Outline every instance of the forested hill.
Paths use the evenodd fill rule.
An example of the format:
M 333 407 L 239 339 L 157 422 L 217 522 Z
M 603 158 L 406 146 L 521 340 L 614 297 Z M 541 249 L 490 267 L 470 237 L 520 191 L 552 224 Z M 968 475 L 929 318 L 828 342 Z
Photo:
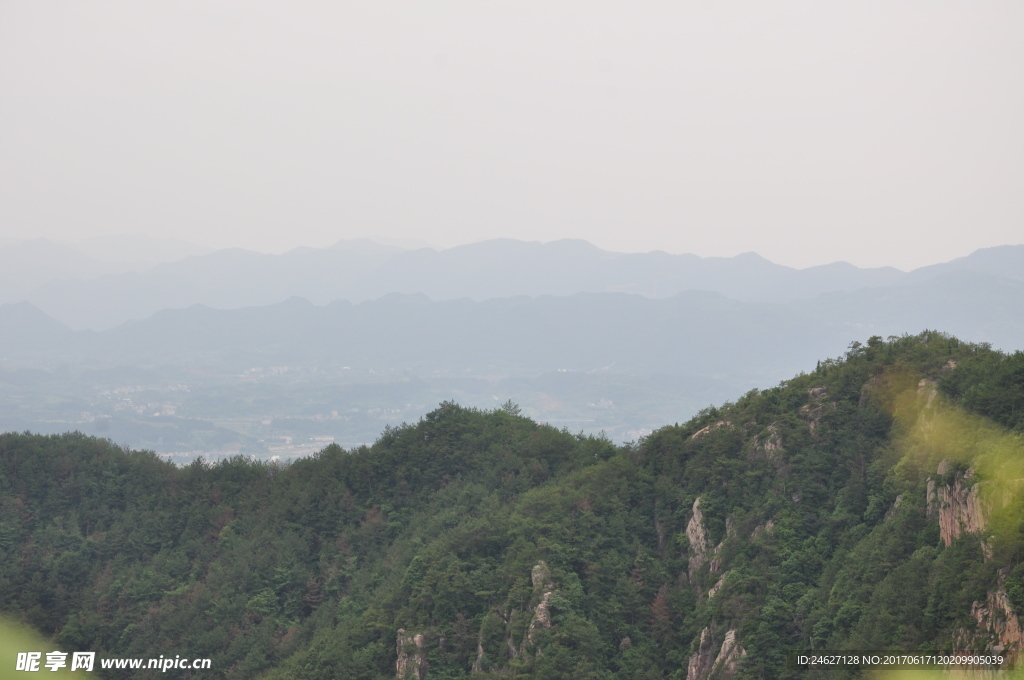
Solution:
M 511 404 L 489 413 L 445 403 L 416 424 L 386 430 L 372 447 L 349 451 L 334 447 L 284 467 L 242 459 L 176 468 L 154 456 L 76 434 L 54 436 L 0 435 L 0 609 L 52 636 L 58 649 L 117 657 L 210 656 L 213 669 L 191 677 L 332 679 L 337 678 L 746 678 L 805 677 L 807 672 L 786 668 L 786 649 L 1020 650 L 1024 642 L 1016 612 L 1024 610 L 1024 577 L 1020 479 L 1024 479 L 1024 354 L 1005 355 L 937 333 L 853 345 L 844 359 L 825 361 L 812 373 L 706 411 L 687 423 L 663 428 L 637 444 L 622 446 L 532 423 Z

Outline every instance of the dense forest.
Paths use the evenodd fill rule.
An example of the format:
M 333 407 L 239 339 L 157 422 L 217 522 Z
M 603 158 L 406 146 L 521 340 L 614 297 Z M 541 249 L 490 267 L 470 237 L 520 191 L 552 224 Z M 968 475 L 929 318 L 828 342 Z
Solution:
M 209 656 L 213 667 L 190 677 L 294 679 L 624 678 L 671 679 L 808 677 L 786 663 L 788 650 L 993 650 L 1015 655 L 1024 641 L 1016 612 L 1024 609 L 1024 525 L 1021 521 L 1024 462 L 1024 352 L 1008 355 L 933 331 L 852 344 L 847 354 L 770 389 L 755 391 L 625 446 L 535 423 L 510 402 L 490 412 L 444 403 L 416 424 L 387 429 L 372 446 L 349 451 L 334 446 L 286 465 L 241 459 L 176 467 L 151 454 L 80 435 L 0 435 L 0 611 L 51 637 L 60 650 L 95 650 L 103 657 Z M 128 671 L 105 671 L 107 677 L 129 677 Z

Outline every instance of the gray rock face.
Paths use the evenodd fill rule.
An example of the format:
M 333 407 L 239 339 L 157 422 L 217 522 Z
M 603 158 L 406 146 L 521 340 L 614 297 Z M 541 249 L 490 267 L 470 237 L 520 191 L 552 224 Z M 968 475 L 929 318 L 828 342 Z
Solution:
M 426 680 L 427 662 L 424 647 L 425 640 L 422 634 L 406 633 L 405 629 L 398 629 L 397 634 L 396 650 L 397 648 L 396 675 L 397 680 Z
M 709 626 L 702 630 L 697 651 L 690 657 L 687 668 L 687 680 L 706 680 L 712 677 L 722 680 L 727 680 L 735 675 L 741 661 L 746 656 L 746 652 L 737 640 L 735 629 L 728 630 L 720 646 L 713 643 L 714 634 Z M 719 650 L 715 655 L 716 646 Z
M 694 575 L 708 560 L 709 549 L 707 531 L 700 508 L 700 498 L 697 498 L 693 505 L 691 518 L 686 528 L 686 533 L 690 547 L 689 570 L 690 581 L 693 581 Z
M 534 612 L 521 648 L 525 650 L 528 647 L 533 645 L 536 630 L 540 628 L 551 629 L 550 600 L 554 590 L 550 572 L 545 562 L 541 561 L 532 568 L 531 579 L 535 593 L 540 592 L 540 601 L 534 608 Z
M 689 659 L 687 670 L 687 680 L 699 680 L 706 677 L 710 673 L 711 667 L 713 650 L 712 637 L 710 628 L 705 627 L 701 632 L 698 648 L 694 654 Z

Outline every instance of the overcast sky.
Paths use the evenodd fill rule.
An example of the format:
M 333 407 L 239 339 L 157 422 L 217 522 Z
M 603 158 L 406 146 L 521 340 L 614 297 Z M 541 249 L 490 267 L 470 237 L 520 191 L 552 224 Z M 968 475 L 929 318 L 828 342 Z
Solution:
M 607 249 L 727 255 L 754 250 L 774 261 L 801 267 L 843 259 L 862 266 L 893 265 L 906 269 L 963 255 L 980 247 L 1024 241 L 1024 2 L 966 2 L 728 2 L 560 0 L 408 1 L 126 0 L 0 0 L 0 238 L 78 238 L 124 231 L 173 236 L 216 247 L 234 245 L 272 252 L 365 236 L 420 240 L 440 247 L 498 237 L 543 240 L 581 237 Z

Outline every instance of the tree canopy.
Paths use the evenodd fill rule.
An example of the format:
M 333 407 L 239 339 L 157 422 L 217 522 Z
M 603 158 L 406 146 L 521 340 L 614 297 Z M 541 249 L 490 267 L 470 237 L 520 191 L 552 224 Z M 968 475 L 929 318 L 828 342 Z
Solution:
M 397 660 L 411 654 L 429 678 L 686 678 L 705 641 L 719 655 L 730 632 L 738 645 L 735 677 L 802 678 L 805 672 L 786 667 L 787 649 L 939 649 L 992 643 L 971 609 L 1002 587 L 1014 608 L 1024 605 L 1024 547 L 1016 498 L 994 505 L 983 486 L 1014 471 L 1024 429 L 1024 353 L 1007 355 L 935 332 L 852 345 L 847 354 L 769 390 L 755 391 L 625 446 L 535 423 L 510 402 L 491 412 L 445 403 L 414 424 L 386 429 L 372 446 L 347 451 L 333 445 L 310 458 L 279 464 L 242 458 L 176 467 L 153 455 L 84 435 L 0 434 L 0 609 L 52 637 L 65 651 L 96 650 L 101 656 L 136 657 L 182 654 L 214 660 L 203 678 L 395 678 Z M 979 495 L 985 513 L 980 530 L 962 516 L 950 535 L 940 525 L 945 490 Z M 927 433 L 946 426 L 964 454 L 949 454 Z M 422 636 L 403 647 L 402 636 Z

